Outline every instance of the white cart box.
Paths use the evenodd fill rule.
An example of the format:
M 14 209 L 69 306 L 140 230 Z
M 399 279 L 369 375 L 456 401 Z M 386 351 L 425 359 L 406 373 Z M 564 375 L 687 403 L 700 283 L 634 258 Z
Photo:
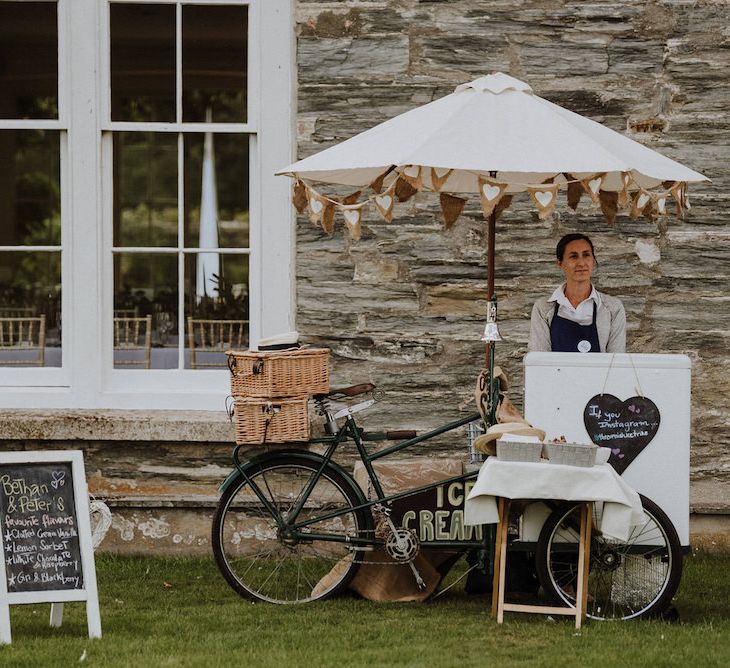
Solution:
M 686 355 L 547 353 L 530 353 L 524 358 L 525 376 L 525 418 L 535 426 L 546 431 L 548 440 L 564 435 L 568 442 L 591 442 L 584 420 L 584 412 L 597 411 L 588 407 L 590 400 L 598 395 L 612 395 L 623 402 L 633 397 L 644 397 L 654 402 L 659 413 L 659 423 L 654 436 L 622 473 L 622 477 L 633 487 L 659 505 L 669 517 L 677 530 L 682 546 L 689 546 L 689 458 L 691 361 Z M 524 517 L 522 540 L 529 541 L 536 540 L 542 521 L 539 508 Z M 610 444 L 610 435 L 601 445 Z

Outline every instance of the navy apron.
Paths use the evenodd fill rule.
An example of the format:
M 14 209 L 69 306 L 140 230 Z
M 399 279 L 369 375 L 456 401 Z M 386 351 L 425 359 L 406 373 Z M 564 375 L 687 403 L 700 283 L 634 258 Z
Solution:
M 593 302 L 593 319 L 590 325 L 583 325 L 565 318 L 558 316 L 559 305 L 556 300 L 554 312 L 550 327 L 551 348 L 553 352 L 600 352 L 600 344 L 596 324 L 597 304 Z

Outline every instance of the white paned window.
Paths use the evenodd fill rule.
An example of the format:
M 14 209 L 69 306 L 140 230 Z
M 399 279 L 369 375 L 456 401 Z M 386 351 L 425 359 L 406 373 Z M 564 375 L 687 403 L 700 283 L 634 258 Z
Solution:
M 247 347 L 251 340 L 293 329 L 293 224 L 287 180 L 272 173 L 293 158 L 293 21 L 291 0 L 104 0 L 0 1 L 0 139 L 0 159 L 11 168 L 0 173 L 0 404 L 7 406 L 158 408 L 221 408 L 227 389 L 226 349 Z

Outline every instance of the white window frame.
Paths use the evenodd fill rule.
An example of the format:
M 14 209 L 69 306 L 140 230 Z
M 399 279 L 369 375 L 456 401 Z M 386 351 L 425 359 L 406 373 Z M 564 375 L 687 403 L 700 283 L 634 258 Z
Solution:
M 110 121 L 109 0 L 57 0 L 59 23 L 59 121 L 0 121 L 0 127 L 45 127 L 62 130 L 62 260 L 63 368 L 0 369 L 0 407 L 25 407 L 220 410 L 228 390 L 228 371 L 179 369 L 153 370 L 113 369 L 113 301 L 111 132 L 129 129 L 182 133 L 193 130 L 250 132 L 250 236 L 249 253 L 249 303 L 251 340 L 295 329 L 295 221 L 290 201 L 291 185 L 288 178 L 274 176 L 274 172 L 294 160 L 295 70 L 294 0 L 111 0 L 117 2 L 192 5 L 249 5 L 249 106 L 246 124 L 169 123 L 134 123 Z

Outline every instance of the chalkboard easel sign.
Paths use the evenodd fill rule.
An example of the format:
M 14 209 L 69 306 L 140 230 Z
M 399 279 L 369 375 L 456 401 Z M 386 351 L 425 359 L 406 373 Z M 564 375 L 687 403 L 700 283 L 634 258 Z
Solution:
M 0 452 L 0 644 L 11 642 L 9 605 L 51 602 L 51 625 L 60 625 L 63 601 L 84 601 L 86 605 L 89 637 L 101 637 L 101 629 L 89 513 L 88 495 L 82 453 L 78 451 L 47 451 L 43 452 Z

